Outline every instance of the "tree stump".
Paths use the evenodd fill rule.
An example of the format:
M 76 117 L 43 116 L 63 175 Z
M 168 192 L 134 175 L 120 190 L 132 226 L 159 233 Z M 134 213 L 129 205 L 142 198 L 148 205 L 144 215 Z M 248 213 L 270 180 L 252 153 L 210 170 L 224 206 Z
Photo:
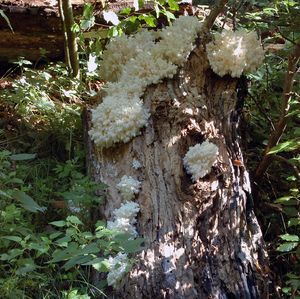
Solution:
M 189 58 L 184 67 L 179 70 L 177 76 L 160 84 L 149 86 L 144 95 L 144 105 L 151 111 L 151 117 L 148 125 L 140 135 L 127 144 L 120 143 L 113 147 L 99 150 L 88 140 L 88 161 L 91 172 L 96 181 L 103 182 L 109 186 L 106 203 L 102 211 L 105 218 L 110 219 L 112 211 L 120 206 L 121 198 L 116 187 L 123 175 L 132 176 L 142 182 L 142 189 L 136 199 L 140 206 L 141 210 L 138 216 L 137 230 L 140 236 L 145 238 L 145 250 L 135 256 L 137 262 L 118 288 L 112 291 L 112 298 L 173 298 L 180 299 L 207 298 L 267 298 L 268 288 L 265 274 L 263 270 L 267 262 L 261 231 L 252 209 L 251 192 L 249 177 L 243 161 L 238 130 L 238 80 L 228 76 L 220 77 L 213 73 L 209 66 L 203 41 L 198 41 L 198 45 Z M 183 158 L 190 147 L 207 139 L 217 145 L 219 149 L 218 161 L 209 174 L 194 183 L 183 167 Z M 132 167 L 133 158 L 141 162 L 142 168 L 137 170 Z

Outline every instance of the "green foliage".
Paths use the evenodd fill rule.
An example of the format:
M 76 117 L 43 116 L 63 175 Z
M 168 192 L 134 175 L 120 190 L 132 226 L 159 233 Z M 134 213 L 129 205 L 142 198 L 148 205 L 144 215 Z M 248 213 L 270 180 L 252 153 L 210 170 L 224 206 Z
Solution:
M 239 17 L 242 25 L 262 32 L 264 45 L 267 50 L 266 54 L 265 63 L 257 72 L 248 76 L 251 81 L 248 100 L 246 104 L 248 109 L 247 117 L 250 125 L 250 144 L 251 150 L 249 158 L 262 155 L 270 134 L 274 129 L 276 123 L 282 114 L 284 80 L 288 65 L 288 56 L 295 44 L 300 39 L 299 22 L 300 5 L 298 1 L 252 1 L 252 9 L 246 8 L 246 12 L 241 8 Z M 269 226 L 271 230 L 266 237 L 270 234 L 270 244 L 277 238 L 276 253 L 273 254 L 283 263 L 278 267 L 288 269 L 285 277 L 279 278 L 285 280 L 286 286 L 282 290 L 284 296 L 295 298 L 299 293 L 299 279 L 300 261 L 299 240 L 300 234 L 299 201 L 300 197 L 299 188 L 300 179 L 299 174 L 300 165 L 299 161 L 300 133 L 298 126 L 300 118 L 299 91 L 299 85 L 295 84 L 292 97 L 287 109 L 287 127 L 279 143 L 268 151 L 272 163 L 269 168 L 266 181 L 262 181 L 258 184 L 260 199 L 277 207 L 280 213 L 274 214 L 271 210 L 269 214 L 260 216 Z M 279 232 L 271 234 L 273 228 L 278 227 Z
M 89 284 L 86 277 L 92 268 L 100 272 L 106 272 L 110 269 L 106 257 L 120 251 L 131 253 L 141 249 L 142 239 L 131 240 L 128 235 L 114 232 L 105 228 L 105 223 L 99 221 L 95 223 L 91 222 L 89 207 L 95 209 L 103 199 L 95 195 L 95 191 L 103 190 L 106 185 L 94 183 L 80 172 L 81 165 L 77 159 L 63 163 L 51 163 L 53 175 L 46 179 L 43 175 L 36 177 L 27 172 L 29 168 L 35 168 L 38 162 L 34 154 L 12 154 L 8 151 L 0 151 L 0 220 L 1 224 L 0 231 L 0 289 L 4 298 L 41 298 L 46 295 L 46 290 L 52 290 L 47 298 L 89 298 L 87 293 L 102 295 L 103 291 Z M 61 215 L 54 211 L 51 205 L 51 197 L 65 198 L 65 209 Z M 51 188 L 40 191 L 31 187 L 31 184 L 38 184 L 38 180 L 49 184 L 56 189 L 55 193 Z M 70 286 L 70 291 L 60 293 L 59 284 L 66 284 Z M 65 220 L 49 220 L 60 216 Z M 41 202 L 47 206 L 42 208 Z M 101 288 L 106 285 L 102 283 Z M 76 285 L 77 289 L 72 288 Z
M 3 103 L 14 107 L 14 109 L 27 124 L 31 129 L 40 124 L 44 124 L 40 128 L 44 130 L 51 128 L 51 130 L 59 134 L 65 134 L 65 129 L 74 130 L 80 126 L 80 122 L 81 102 L 79 98 L 83 87 L 77 80 L 68 78 L 66 69 L 62 64 L 50 65 L 47 70 L 36 71 L 26 67 L 31 62 L 21 59 L 18 64 L 22 71 L 22 76 L 13 82 L 13 89 L 7 89 L 2 93 Z M 64 127 L 64 133 L 62 130 Z

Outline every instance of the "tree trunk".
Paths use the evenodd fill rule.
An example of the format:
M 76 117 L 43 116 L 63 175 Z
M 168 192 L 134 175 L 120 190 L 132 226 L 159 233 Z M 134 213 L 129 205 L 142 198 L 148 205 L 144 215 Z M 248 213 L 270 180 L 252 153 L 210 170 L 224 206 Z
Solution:
M 135 257 L 137 262 L 118 289 L 112 292 L 112 298 L 174 298 L 178 299 L 207 298 L 267 298 L 268 289 L 265 272 L 267 260 L 260 228 L 252 209 L 251 193 L 248 173 L 244 166 L 237 129 L 238 121 L 238 81 L 228 76 L 222 78 L 214 74 L 209 66 L 203 45 L 199 45 L 190 57 L 184 68 L 180 70 L 176 78 L 148 88 L 144 96 L 144 104 L 151 112 L 150 122 L 141 135 L 126 144 L 119 144 L 115 147 L 99 151 L 89 142 L 89 158 L 90 168 L 95 179 L 109 185 L 106 204 L 103 212 L 106 219 L 110 219 L 112 211 L 120 206 L 121 199 L 116 187 L 123 175 L 129 175 L 140 180 L 143 187 L 136 200 L 140 206 L 141 210 L 138 216 L 137 230 L 140 236 L 144 237 L 146 249 Z M 211 173 L 194 183 L 183 167 L 183 158 L 190 147 L 205 140 L 208 139 L 219 147 L 218 163 L 212 169 Z M 133 159 L 139 160 L 143 167 L 137 170 L 133 169 L 131 165 Z
M 62 0 L 62 19 L 64 19 L 64 34 L 66 34 L 67 38 L 67 43 L 69 59 L 71 67 L 72 72 L 72 76 L 75 78 L 79 78 L 80 76 L 79 61 L 78 52 L 78 48 L 76 38 L 76 34 L 72 29 L 73 24 L 74 26 L 74 20 L 72 6 L 71 0 Z

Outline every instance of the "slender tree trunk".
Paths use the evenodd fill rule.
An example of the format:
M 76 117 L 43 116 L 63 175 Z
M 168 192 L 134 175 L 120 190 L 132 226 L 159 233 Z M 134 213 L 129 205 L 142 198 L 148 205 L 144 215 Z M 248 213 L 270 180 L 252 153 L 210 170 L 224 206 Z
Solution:
M 70 68 L 68 69 L 72 69 L 71 66 L 69 50 L 68 45 L 68 39 L 66 26 L 65 22 L 65 18 L 63 10 L 62 3 L 63 0 L 58 0 L 59 12 L 60 15 L 63 32 L 64 40 L 64 57 L 66 65 Z
M 72 5 L 70 0 L 61 0 L 62 2 L 62 10 L 64 18 L 64 22 L 65 26 L 64 30 L 66 30 L 64 34 L 68 35 L 67 36 L 68 48 L 70 64 L 71 64 L 72 72 L 73 77 L 79 77 L 79 65 L 78 52 L 75 32 L 72 31 L 72 27 L 74 24 L 74 20 L 73 16 Z
M 111 298 L 173 298 L 180 299 L 207 298 L 244 298 L 248 299 L 267 298 L 268 286 L 264 271 L 267 261 L 260 228 L 252 209 L 251 193 L 248 173 L 244 166 L 237 129 L 238 119 L 236 110 L 237 104 L 237 81 L 228 76 L 221 78 L 214 74 L 209 67 L 204 48 L 200 44 L 176 78 L 148 88 L 144 96 L 144 102 L 151 112 L 151 119 L 143 134 L 126 144 L 119 144 L 115 147 L 99 151 L 89 142 L 89 157 L 90 167 L 96 180 L 106 183 L 109 187 L 104 215 L 109 220 L 112 210 L 119 207 L 121 199 L 115 187 L 123 175 L 129 175 L 140 180 L 143 188 L 136 199 L 141 208 L 138 218 L 137 228 L 139 235 L 145 238 L 146 249 L 135 257 L 137 262 L 118 289 L 113 291 Z M 208 138 L 219 147 L 218 163 L 208 175 L 194 184 L 183 168 L 183 158 L 188 148 Z M 139 160 L 143 167 L 137 170 L 133 169 L 131 165 L 133 159 Z

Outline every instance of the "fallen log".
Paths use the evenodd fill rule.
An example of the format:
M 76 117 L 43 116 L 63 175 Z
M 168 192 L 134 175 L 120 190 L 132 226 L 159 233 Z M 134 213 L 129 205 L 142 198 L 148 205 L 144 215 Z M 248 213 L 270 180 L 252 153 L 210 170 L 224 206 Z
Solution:
M 5 19 L 0 16 L 0 38 L 1 42 L 0 53 L 0 62 L 16 61 L 20 56 L 35 62 L 42 58 L 50 61 L 63 59 L 64 51 L 64 45 L 61 21 L 59 15 L 59 11 L 57 1 L 53 0 L 46 1 L 44 0 L 26 0 L 14 1 L 0 0 L 0 8 L 8 18 L 14 32 L 11 31 Z M 93 2 L 95 11 L 101 12 L 103 6 L 102 1 L 94 1 L 72 0 L 74 16 L 82 16 L 84 2 Z M 109 9 L 116 11 L 133 5 L 133 1 L 113 1 L 108 4 Z M 40 54 L 42 49 L 43 55 Z

